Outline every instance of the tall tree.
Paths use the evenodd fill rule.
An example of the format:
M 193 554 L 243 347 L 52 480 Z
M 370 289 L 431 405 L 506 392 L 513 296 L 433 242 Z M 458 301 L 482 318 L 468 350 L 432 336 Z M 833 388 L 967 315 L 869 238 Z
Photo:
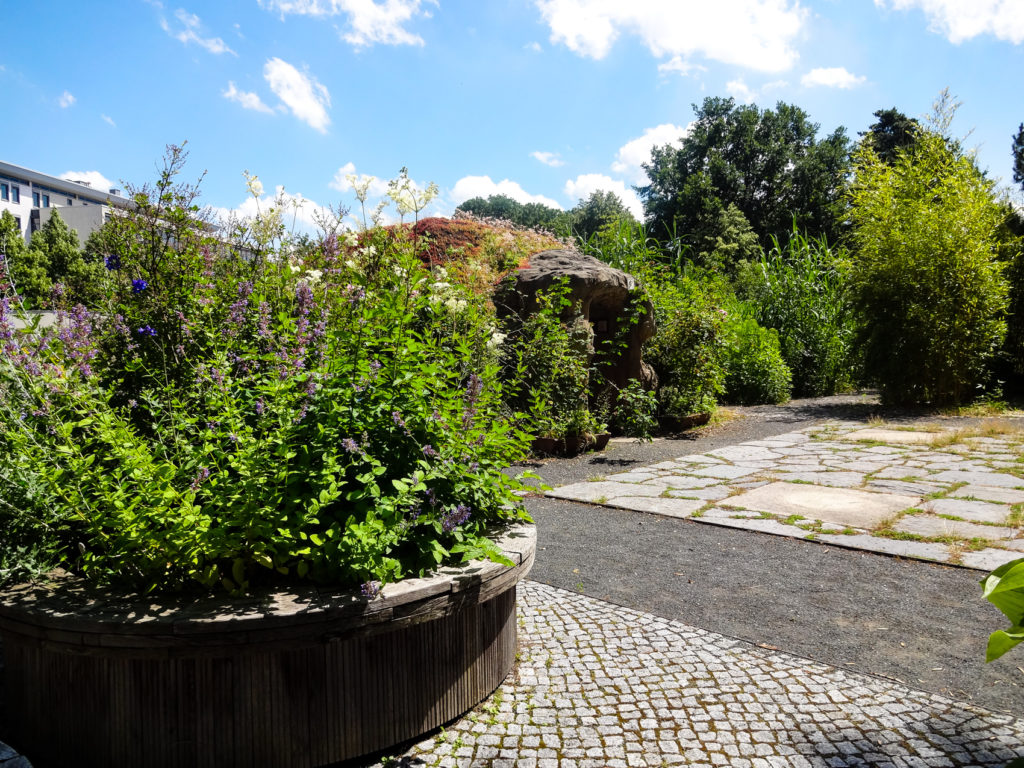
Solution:
M 909 117 L 894 107 L 889 109 L 879 110 L 873 113 L 876 120 L 867 131 L 859 134 L 871 143 L 872 148 L 879 159 L 886 163 L 890 164 L 894 161 L 897 150 L 912 146 L 921 127 L 917 120 Z
M 500 219 L 530 228 L 542 228 L 554 231 L 565 225 L 565 212 L 540 203 L 533 202 L 524 204 L 506 195 L 492 195 L 486 198 L 475 197 L 461 203 L 456 210 L 484 217 Z
M 1013 157 L 1013 180 L 1021 185 L 1022 190 L 1024 190 L 1024 123 L 1022 123 L 1013 139 L 1012 149 Z
M 595 190 L 586 200 L 582 200 L 567 214 L 574 234 L 583 240 L 587 240 L 603 227 L 621 220 L 633 222 L 634 218 L 620 198 L 613 192 L 602 190 Z
M 8 280 L 13 286 L 13 290 L 24 300 L 37 307 L 50 296 L 51 283 L 47 270 L 47 261 L 45 255 L 28 249 L 13 215 L 5 210 L 0 215 L 0 271 L 6 276 L 6 280 L 0 279 L 0 296 L 7 290 L 5 284 Z
M 772 236 L 784 240 L 795 226 L 813 236 L 838 237 L 850 142 L 842 126 L 821 140 L 816 139 L 818 128 L 799 107 L 779 102 L 775 109 L 760 110 L 756 105 L 737 105 L 733 99 L 707 98 L 699 108 L 695 104 L 696 120 L 678 148 L 670 145 L 654 148 L 650 163 L 643 165 L 651 183 L 638 188 L 651 230 L 656 237 L 682 237 L 687 245 L 697 245 L 720 220 L 731 203 L 740 210 L 764 246 L 769 246 Z

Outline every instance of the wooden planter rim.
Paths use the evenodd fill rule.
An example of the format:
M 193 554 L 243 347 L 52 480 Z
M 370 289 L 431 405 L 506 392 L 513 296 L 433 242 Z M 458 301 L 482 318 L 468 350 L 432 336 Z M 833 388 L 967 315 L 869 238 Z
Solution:
M 533 524 L 517 523 L 504 527 L 491 538 L 514 564 L 511 568 L 484 559 L 438 569 L 437 573 L 425 578 L 412 578 L 386 585 L 375 599 L 368 600 L 355 590 L 340 590 L 312 585 L 268 591 L 245 597 L 209 596 L 182 603 L 180 596 L 119 595 L 111 591 L 93 588 L 75 577 L 63 577 L 45 583 L 21 585 L 0 593 L 0 632 L 68 652 L 99 656 L 113 649 L 145 658 L 203 654 L 235 655 L 249 648 L 262 652 L 275 647 L 294 648 L 371 635 L 451 615 L 468 605 L 484 603 L 515 585 L 533 566 L 537 533 Z

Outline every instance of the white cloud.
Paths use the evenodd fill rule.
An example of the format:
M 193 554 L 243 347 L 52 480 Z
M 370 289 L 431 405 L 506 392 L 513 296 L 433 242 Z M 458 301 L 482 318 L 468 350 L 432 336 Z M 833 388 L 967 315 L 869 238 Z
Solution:
M 845 89 L 849 89 L 866 82 L 866 76 L 855 76 L 843 67 L 833 67 L 831 68 L 815 68 L 801 77 L 801 85 L 805 87 L 813 87 L 818 86 Z
M 486 198 L 493 195 L 505 195 L 521 203 L 540 203 L 559 210 L 563 207 L 556 201 L 542 195 L 534 195 L 527 192 L 516 182 L 506 179 L 496 183 L 488 176 L 465 176 L 457 181 L 451 193 L 452 200 L 456 206 L 474 197 L 481 197 Z
M 276 206 L 279 198 L 282 204 L 281 209 L 282 218 L 286 231 L 292 230 L 312 232 L 317 231 L 317 218 L 321 216 L 330 216 L 330 210 L 299 193 L 293 194 L 285 192 L 283 186 L 278 185 L 273 193 L 269 193 L 257 199 L 250 195 L 239 205 L 232 209 L 221 207 L 212 207 L 213 212 L 223 221 L 232 217 L 239 218 L 253 218 L 261 211 L 264 215 L 272 208 Z
M 329 91 L 312 76 L 301 72 L 292 65 L 276 57 L 267 61 L 264 68 L 264 76 L 271 89 L 295 116 L 321 133 L 326 133 L 330 120 L 327 110 L 331 105 Z
M 738 78 L 728 82 L 725 87 L 729 95 L 741 103 L 746 104 L 751 103 L 755 100 L 756 92 L 746 85 L 743 78 Z
M 634 217 L 643 219 L 643 206 L 637 194 L 622 181 L 610 178 L 604 174 L 581 174 L 574 180 L 568 180 L 564 188 L 565 194 L 574 201 L 585 200 L 589 198 L 592 193 L 599 190 L 611 192 L 617 195 Z
M 185 44 L 194 43 L 202 47 L 211 53 L 216 54 L 228 53 L 238 56 L 220 37 L 213 37 L 205 38 L 200 36 L 201 20 L 197 15 L 189 13 L 179 8 L 174 14 L 180 25 L 177 29 L 172 28 L 171 24 L 163 17 L 160 22 L 161 26 L 167 34 Z
M 112 127 L 116 127 L 116 123 L 112 118 L 105 114 L 101 114 L 101 119 Z
M 539 42 L 534 41 L 525 45 L 523 49 L 529 50 L 533 52 L 538 53 L 542 51 L 542 47 Z
M 67 108 L 73 105 L 76 101 L 76 99 L 69 91 L 65 90 L 59 98 L 58 103 L 61 108 Z
M 656 58 L 669 58 L 669 67 L 681 67 L 684 59 L 696 54 L 712 60 L 762 71 L 782 71 L 792 66 L 798 55 L 792 46 L 808 14 L 797 0 L 656 0 L 534 0 L 544 20 L 550 26 L 552 43 L 562 43 L 580 55 L 600 59 L 606 55 L 620 34 L 634 34 L 640 38 Z
M 388 180 L 365 174 L 357 174 L 354 163 L 350 161 L 338 169 L 333 178 L 327 185 L 332 189 L 346 193 L 354 191 L 346 176 L 351 175 L 357 175 L 359 183 L 363 183 L 372 178 L 367 191 L 368 199 L 380 198 L 387 194 L 388 188 Z M 419 185 L 413 185 L 419 190 Z
M 644 181 L 646 177 L 641 164 L 650 161 L 652 149 L 656 146 L 677 143 L 689 132 L 691 126 L 683 127 L 673 124 L 662 124 L 645 130 L 641 136 L 630 140 L 619 149 L 616 155 L 616 159 L 611 166 L 615 172 L 626 176 L 636 183 Z
M 530 154 L 531 156 L 543 164 L 552 167 L 558 167 L 564 165 L 564 161 L 560 157 L 558 153 L 547 152 L 543 151 L 535 151 Z
M 97 171 L 67 171 L 59 176 L 59 178 L 70 181 L 81 181 L 88 182 L 88 185 L 91 189 L 106 193 L 112 188 L 116 188 L 120 186 L 113 182 Z
M 928 17 L 930 29 L 946 36 L 950 42 L 957 44 L 983 34 L 990 34 L 999 39 L 1018 44 L 1024 42 L 1024 4 L 1017 0 L 875 0 L 876 6 L 890 6 L 897 10 L 920 9 Z
M 223 92 L 222 96 L 227 99 L 239 103 L 243 108 L 265 113 L 273 113 L 273 111 L 269 106 L 265 104 L 257 93 L 241 91 L 237 89 L 233 81 L 229 81 L 228 89 Z
M 425 4 L 436 4 L 436 0 L 383 0 L 379 2 L 372 0 L 259 0 L 263 7 L 280 12 L 282 16 L 293 14 L 325 17 L 346 14 L 348 18 L 348 28 L 342 34 L 342 38 L 356 47 L 365 47 L 378 43 L 396 45 L 424 45 L 422 37 L 408 31 L 404 26 L 417 17 L 429 17 L 430 13 L 421 6 Z
M 708 71 L 706 67 L 694 64 L 680 55 L 676 55 L 669 60 L 658 65 L 658 71 L 663 73 L 676 72 L 685 77 L 692 73 Z

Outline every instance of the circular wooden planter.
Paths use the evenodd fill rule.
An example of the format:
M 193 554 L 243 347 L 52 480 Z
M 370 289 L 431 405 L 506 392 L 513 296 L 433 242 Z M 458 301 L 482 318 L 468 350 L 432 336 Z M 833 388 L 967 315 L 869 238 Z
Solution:
M 369 602 L 356 593 L 309 587 L 240 599 L 208 598 L 185 604 L 172 598 L 126 597 L 91 591 L 75 580 L 15 588 L 0 595 L 0 634 L 4 640 L 6 709 L 16 747 L 39 765 L 118 767 L 237 766 L 279 768 L 322 766 L 387 748 L 416 737 L 466 712 L 498 687 L 513 666 L 516 642 L 516 584 L 533 566 L 536 540 L 535 527 L 522 524 L 507 529 L 496 541 L 516 565 L 510 568 L 484 560 L 442 569 L 438 575 L 386 585 L 379 597 Z

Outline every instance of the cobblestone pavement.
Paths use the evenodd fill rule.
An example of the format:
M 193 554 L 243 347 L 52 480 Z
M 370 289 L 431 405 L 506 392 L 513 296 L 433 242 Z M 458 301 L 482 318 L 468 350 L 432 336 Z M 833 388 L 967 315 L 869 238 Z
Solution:
M 548 492 L 547 496 L 677 517 L 688 517 L 712 524 L 815 540 L 835 545 L 990 570 L 1021 556 L 1024 549 L 1021 526 L 1024 504 L 1024 432 L 1002 421 L 966 430 L 865 427 L 864 423 L 835 421 L 759 440 L 751 441 L 559 487 Z
M 1024 753 L 1024 722 L 884 680 L 838 669 L 527 580 L 519 586 L 520 659 L 513 674 L 487 701 L 440 733 L 374 766 L 435 766 L 466 768 L 630 768 L 636 766 L 729 766 L 733 768 L 804 768 L 1000 766 Z

